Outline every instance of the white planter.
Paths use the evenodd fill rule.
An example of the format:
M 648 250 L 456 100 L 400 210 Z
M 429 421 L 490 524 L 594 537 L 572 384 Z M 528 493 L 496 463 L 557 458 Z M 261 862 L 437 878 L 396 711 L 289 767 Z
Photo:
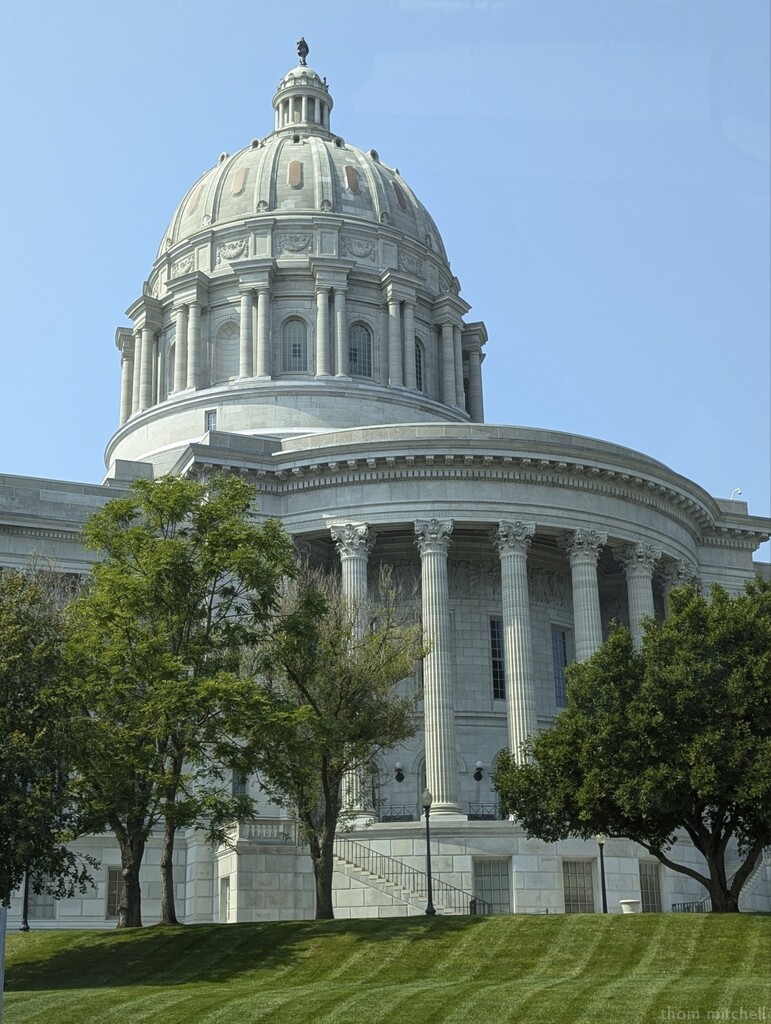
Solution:
M 641 913 L 641 901 L 637 899 L 623 899 L 619 901 L 622 911 L 622 913 L 627 914 Z

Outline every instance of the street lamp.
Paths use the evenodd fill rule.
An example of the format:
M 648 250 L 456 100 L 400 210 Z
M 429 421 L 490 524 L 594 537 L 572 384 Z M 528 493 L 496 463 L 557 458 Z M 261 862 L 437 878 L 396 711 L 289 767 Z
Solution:
M 427 875 L 427 902 L 426 915 L 435 915 L 436 911 L 433 904 L 432 891 L 432 877 L 430 843 L 430 826 L 429 822 L 432 803 L 432 795 L 426 787 L 421 796 L 420 802 L 425 812 L 426 826 L 426 853 Z
M 604 845 L 608 837 L 607 835 L 601 833 L 596 835 L 596 840 L 599 846 L 600 864 L 601 889 L 602 897 L 602 912 L 607 914 L 607 903 L 606 884 L 604 860 Z

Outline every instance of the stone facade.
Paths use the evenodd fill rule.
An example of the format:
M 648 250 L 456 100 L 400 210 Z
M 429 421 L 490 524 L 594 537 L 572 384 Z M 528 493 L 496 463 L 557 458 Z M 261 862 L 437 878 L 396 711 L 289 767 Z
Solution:
M 771 531 L 770 522 L 749 515 L 745 503 L 714 499 L 696 484 L 643 454 L 609 443 L 557 432 L 485 424 L 482 371 L 487 328 L 471 320 L 433 220 L 397 171 L 346 142 L 329 127 L 332 99 L 326 82 L 303 63 L 283 77 L 273 101 L 275 130 L 213 167 L 185 194 L 166 231 L 142 293 L 127 311 L 132 324 L 115 332 L 122 366 L 118 429 L 107 446 L 103 486 L 0 476 L 0 565 L 20 566 L 46 558 L 68 573 L 85 573 L 92 557 L 81 549 L 77 532 L 89 514 L 138 478 L 172 472 L 204 480 L 216 471 L 237 472 L 258 486 L 259 515 L 280 519 L 315 565 L 341 565 L 343 584 L 353 598 L 372 591 L 380 565 L 389 565 L 431 638 L 431 651 L 415 678 L 403 684 L 419 690 L 422 727 L 412 742 L 383 756 L 372 792 L 357 777 L 345 780 L 354 826 L 334 877 L 338 917 L 424 912 L 416 873 L 409 889 L 395 879 L 402 869 L 422 871 L 426 849 L 418 797 L 427 784 L 433 794 L 434 871 L 450 910 L 493 896 L 499 909 L 526 913 L 565 912 L 569 870 L 600 907 L 597 847 L 575 841 L 550 845 L 527 839 L 513 822 L 500 820 L 489 780 L 496 754 L 551 724 L 564 704 L 563 665 L 593 653 L 614 618 L 628 624 L 637 638 L 643 615 L 665 615 L 670 586 L 693 577 L 737 592 L 754 573 L 752 554 Z M 179 905 L 186 921 L 249 921 L 313 916 L 314 891 L 309 859 L 292 822 L 265 805 L 257 822 L 235 825 L 231 845 L 212 851 L 195 833 L 179 837 L 177 855 Z M 110 869 L 120 862 L 107 836 L 83 841 L 104 864 L 92 895 L 59 904 L 40 926 L 104 926 L 109 906 Z M 627 841 L 610 839 L 604 852 L 609 903 L 640 898 L 650 856 Z M 662 908 L 702 895 L 688 878 L 653 868 Z M 151 841 L 143 874 L 146 919 L 159 909 L 158 845 Z M 768 902 L 769 867 L 765 864 L 752 882 L 755 904 Z M 375 856 L 387 859 L 395 878 L 376 878 L 365 868 Z M 698 860 L 688 843 L 678 843 L 676 856 Z

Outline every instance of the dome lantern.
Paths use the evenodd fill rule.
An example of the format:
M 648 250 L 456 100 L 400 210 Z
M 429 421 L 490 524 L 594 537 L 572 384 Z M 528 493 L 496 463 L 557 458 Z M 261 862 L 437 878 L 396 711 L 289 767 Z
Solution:
M 306 58 L 310 48 L 302 37 L 297 45 L 299 60 L 298 66 L 287 73 L 280 81 L 273 102 L 276 131 L 319 130 L 330 131 L 329 118 L 333 103 L 326 80 L 311 68 L 307 66 Z

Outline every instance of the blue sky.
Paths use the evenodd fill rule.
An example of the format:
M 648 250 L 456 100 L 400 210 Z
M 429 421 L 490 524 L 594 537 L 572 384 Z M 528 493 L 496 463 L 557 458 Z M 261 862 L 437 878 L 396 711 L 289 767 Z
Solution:
M 170 216 L 188 186 L 225 151 L 232 152 L 273 129 L 271 99 L 280 76 L 296 63 L 295 42 L 303 34 L 311 47 L 308 63 L 328 79 L 335 104 L 331 127 L 346 139 L 396 166 L 436 219 L 472 318 L 486 321 L 490 337 L 485 365 L 487 421 L 555 429 L 597 437 L 648 453 L 722 498 L 739 486 L 755 515 L 771 513 L 771 112 L 769 0 L 417 0 L 272 4 L 169 0 L 5 4 L 0 19 L 4 152 L 1 168 L 5 231 L 1 270 L 0 397 L 4 414 L 0 471 L 97 482 L 103 474 L 103 449 L 118 421 L 119 362 L 113 334 L 141 289 Z

